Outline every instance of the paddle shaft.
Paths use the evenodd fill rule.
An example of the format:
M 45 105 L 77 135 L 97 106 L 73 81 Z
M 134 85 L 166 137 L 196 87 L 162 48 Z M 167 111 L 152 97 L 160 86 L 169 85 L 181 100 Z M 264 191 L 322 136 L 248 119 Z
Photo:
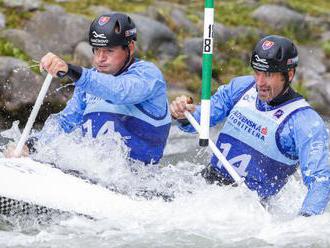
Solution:
M 219 150 L 210 138 L 209 140 L 209 147 L 210 147 L 212 151 L 222 164 L 230 175 L 235 181 L 239 186 L 244 180 L 244 179 L 240 177 L 227 160 Z M 200 126 L 195 119 L 190 113 L 186 111 L 185 114 L 186 117 L 194 128 L 195 128 L 197 132 L 200 132 L 201 129 Z
M 49 87 L 52 80 L 52 76 L 48 73 L 37 98 L 27 122 L 20 139 L 16 147 L 15 152 L 16 156 L 20 156 L 24 145 L 26 141 L 34 123 L 37 115 L 42 104 Z

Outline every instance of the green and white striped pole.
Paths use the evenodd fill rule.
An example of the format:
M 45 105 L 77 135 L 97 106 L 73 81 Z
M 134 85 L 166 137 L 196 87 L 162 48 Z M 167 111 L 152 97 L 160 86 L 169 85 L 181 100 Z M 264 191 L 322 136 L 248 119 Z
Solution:
M 201 120 L 199 125 L 190 112 L 186 111 L 185 114 L 186 118 L 188 119 L 190 123 L 196 130 L 200 134 L 200 138 L 199 142 L 200 146 L 209 146 L 212 151 L 222 164 L 227 171 L 232 177 L 238 185 L 243 185 L 244 179 L 240 177 L 240 176 L 213 142 L 209 137 L 210 115 L 210 104 L 211 90 L 212 68 L 213 46 L 213 37 L 214 15 L 214 0 L 205 0 L 204 23 L 203 53 L 202 88 L 201 115 Z
M 203 53 L 202 76 L 202 86 L 201 109 L 201 118 L 200 125 L 201 127 L 199 143 L 200 146 L 208 146 L 209 133 L 210 119 L 210 102 L 211 90 L 212 68 L 213 46 L 213 37 L 214 15 L 214 0 L 205 0 L 204 19 L 204 26 L 203 49 Z

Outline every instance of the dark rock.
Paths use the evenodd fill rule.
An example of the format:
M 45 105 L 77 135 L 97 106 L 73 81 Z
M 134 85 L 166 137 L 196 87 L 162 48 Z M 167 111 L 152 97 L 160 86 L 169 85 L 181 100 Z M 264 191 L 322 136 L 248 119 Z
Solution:
M 330 41 L 330 31 L 329 31 L 322 33 L 321 38 L 322 41 Z
M 62 7 L 58 5 L 46 4 L 43 6 L 46 11 L 51 12 L 60 12 L 65 13 L 65 9 Z
M 5 28 L 6 24 L 6 20 L 5 16 L 1 13 L 0 14 L 0 29 L 1 29 Z
M 201 37 L 199 38 L 189 38 L 184 41 L 183 48 L 184 55 L 186 56 L 186 64 L 188 68 L 191 72 L 195 72 L 201 75 L 202 71 L 202 56 L 203 42 L 203 38 Z
M 231 30 L 222 24 L 218 23 L 215 23 L 214 26 L 214 30 L 213 28 L 214 34 L 214 40 L 215 42 L 224 43 L 228 41 L 232 36 L 232 34 Z
M 54 11 L 56 12 L 39 12 L 30 20 L 26 26 L 26 31 L 30 33 L 44 46 L 50 51 L 56 54 L 72 54 L 75 47 L 79 42 L 84 40 L 88 40 L 88 34 L 90 22 L 89 20 L 82 16 L 73 14 L 69 14 L 62 12 Z
M 252 13 L 252 17 L 270 26 L 275 29 L 280 30 L 284 29 L 288 27 L 293 27 L 297 30 L 306 30 L 307 26 L 304 15 L 301 14 L 297 12 L 287 8 L 283 6 L 273 5 L 263 5 L 257 9 Z
M 153 5 L 148 7 L 146 13 L 144 14 L 154 20 L 158 21 L 162 23 L 166 23 L 166 18 L 162 12 L 162 9 Z
M 330 103 L 330 84 L 326 82 L 330 82 L 330 73 L 327 73 L 322 76 L 324 82 L 319 90 L 320 95 L 321 95 L 324 100 L 326 104 L 322 107 L 327 110 L 327 114 L 330 115 L 330 111 L 329 107 Z
M 189 96 L 193 97 L 193 94 L 185 88 L 179 87 L 173 84 L 171 84 L 168 86 L 168 90 L 167 95 L 170 101 L 174 100 L 177 97 L 183 95 Z
M 179 9 L 173 9 L 172 13 L 171 11 L 171 16 L 174 23 L 177 29 L 180 30 L 194 34 L 197 34 L 199 31 L 195 25 L 189 20 L 184 12 Z
M 89 11 L 93 13 L 95 16 L 95 17 L 99 16 L 103 14 L 108 14 L 113 12 L 112 10 L 104 6 L 97 6 L 93 5 L 89 7 Z
M 23 51 L 33 59 L 39 61 L 44 54 L 48 51 L 43 45 L 43 43 L 40 43 L 38 39 L 34 36 L 27 32 L 23 30 L 13 29 L 9 29 L 7 30 L 3 30 L 0 34 L 1 37 L 4 38 L 14 44 L 14 46 L 22 50 Z
M 313 29 L 326 31 L 330 29 L 330 14 L 327 16 L 321 16 L 317 17 L 306 15 L 305 20 L 309 27 L 310 26 L 312 30 Z
M 0 63 L 1 87 L 1 94 L 2 104 L 7 111 L 16 111 L 23 106 L 27 104 L 33 104 L 35 100 L 42 83 L 42 78 L 30 70 L 27 63 L 15 58 L 7 57 L 0 57 Z
M 6 112 L 18 112 L 27 107 L 34 105 L 37 95 L 38 95 L 45 78 L 45 76 L 38 75 L 31 70 L 26 62 L 10 57 L 0 57 L 0 102 L 0 107 Z M 67 101 L 69 93 L 58 93 L 57 89 L 61 86 L 59 80 L 53 79 L 50 87 L 47 93 L 47 97 L 45 99 L 49 104 L 50 108 L 58 108 L 58 105 L 64 104 Z
M 22 11 L 27 11 L 39 9 L 41 6 L 41 1 L 39 0 L 4 0 L 2 1 L 4 6 L 10 8 L 18 8 L 24 10 Z
M 231 38 L 236 39 L 234 40 L 245 39 L 258 39 L 264 36 L 265 35 L 262 31 L 258 29 L 253 27 L 243 26 L 237 26 L 239 27 L 235 27 L 229 28 L 231 34 Z
M 72 2 L 76 2 L 79 0 L 55 0 L 55 2 L 59 3 Z
M 91 67 L 92 63 L 93 55 L 92 48 L 89 44 L 88 42 L 80 42 L 75 49 L 73 57 L 74 59 L 74 63 L 84 67 Z
M 259 38 L 263 36 L 263 32 L 253 27 L 245 26 L 229 27 L 219 23 L 215 23 L 214 26 L 214 38 L 215 42 L 222 44 L 226 42 L 231 39 L 237 40 L 241 39 L 254 38 Z
M 326 73 L 326 68 L 324 64 L 322 62 L 325 56 L 323 51 L 322 49 L 318 47 L 306 46 L 299 46 L 298 48 L 299 58 L 298 75 L 306 82 L 305 84 L 306 86 L 313 85 L 314 80 L 321 76 L 321 75 Z
M 178 48 L 175 35 L 168 27 L 161 23 L 144 16 L 135 14 L 129 14 L 135 22 L 137 29 L 138 33 L 137 44 L 139 48 L 144 52 L 152 52 L 156 57 L 161 58 L 167 57 L 171 58 L 175 57 L 178 53 Z
M 322 110 L 322 113 L 327 108 L 330 102 L 330 91 L 328 85 L 326 70 L 326 66 L 322 62 L 325 57 L 323 50 L 318 47 L 304 46 L 298 47 L 299 57 L 299 65 L 297 68 L 297 72 L 296 79 L 302 81 L 304 86 L 308 91 L 308 99 L 312 105 L 316 107 L 317 110 Z

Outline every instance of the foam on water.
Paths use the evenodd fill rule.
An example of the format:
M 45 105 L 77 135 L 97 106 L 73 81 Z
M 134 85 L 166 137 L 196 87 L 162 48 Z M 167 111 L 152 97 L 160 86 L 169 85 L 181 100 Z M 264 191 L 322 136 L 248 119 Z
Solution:
M 21 246 L 27 247 L 170 247 L 330 247 L 330 213 L 329 206 L 325 214 L 308 218 L 297 216 L 306 193 L 299 174 L 293 176 L 285 187 L 271 202 L 268 211 L 261 207 L 256 193 L 249 191 L 243 187 L 219 187 L 215 185 L 208 185 L 197 173 L 204 165 L 192 161 L 196 151 L 196 146 L 189 135 L 181 135 L 174 128 L 165 154 L 174 159 L 159 166 L 148 167 L 138 164 L 132 165 L 126 161 L 127 150 L 119 136 L 106 136 L 97 142 L 87 137 L 82 137 L 76 134 L 58 136 L 47 146 L 40 145 L 38 154 L 33 155 L 35 159 L 51 162 L 66 170 L 79 170 L 86 176 L 101 184 L 115 189 L 124 194 L 116 200 L 128 203 L 120 209 L 114 208 L 105 219 L 92 220 L 77 216 L 46 225 L 35 224 L 31 227 L 22 228 L 21 224 L 16 224 L 9 230 L 5 223 L 0 225 L 0 246 L 13 247 Z M 170 197 L 173 201 L 165 201 L 160 197 L 153 197 L 155 192 Z M 185 153 L 187 160 L 175 160 L 175 155 Z M 11 130 L 6 133 L 16 138 L 17 131 Z M 176 151 L 174 146 L 181 144 Z M 148 200 L 143 197 L 152 198 Z

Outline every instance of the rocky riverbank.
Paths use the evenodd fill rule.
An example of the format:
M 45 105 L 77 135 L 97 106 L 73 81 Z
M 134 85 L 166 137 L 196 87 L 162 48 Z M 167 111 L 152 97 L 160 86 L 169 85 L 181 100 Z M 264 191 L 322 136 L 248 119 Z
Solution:
M 62 0 L 49 1 L 33 0 L 1 0 L 0 5 L 0 103 L 1 128 L 7 128 L 14 119 L 26 120 L 44 79 L 44 75 L 40 75 L 33 61 L 38 61 L 46 52 L 51 51 L 64 57 L 67 61 L 88 67 L 91 67 L 91 49 L 87 41 L 88 29 L 91 20 L 97 15 L 110 12 L 127 10 L 118 7 L 118 0 L 112 9 L 112 3 L 88 5 L 86 1 Z M 256 0 L 234 1 L 232 15 L 240 15 L 234 8 L 248 10 L 246 23 L 237 24 L 217 16 L 214 30 L 215 44 L 213 77 L 214 81 L 214 89 L 234 76 L 251 72 L 248 66 L 250 50 L 257 39 L 269 33 L 289 35 L 297 42 L 300 56 L 300 64 L 294 86 L 305 95 L 319 112 L 330 115 L 328 105 L 330 101 L 330 11 L 311 13 L 294 8 L 285 1 L 270 1 L 265 5 Z M 160 1 L 140 1 L 136 0 L 127 2 L 133 6 L 143 6 L 140 10 L 128 13 L 135 21 L 138 31 L 138 56 L 151 60 L 159 65 L 166 77 L 169 85 L 169 96 L 185 93 L 193 95 L 199 94 L 202 63 L 203 5 L 189 1 L 164 2 Z M 54 80 L 39 119 L 41 123 L 50 113 L 63 108 L 74 87 L 61 87 L 70 82 Z M 78 11 L 71 10 L 75 3 Z

